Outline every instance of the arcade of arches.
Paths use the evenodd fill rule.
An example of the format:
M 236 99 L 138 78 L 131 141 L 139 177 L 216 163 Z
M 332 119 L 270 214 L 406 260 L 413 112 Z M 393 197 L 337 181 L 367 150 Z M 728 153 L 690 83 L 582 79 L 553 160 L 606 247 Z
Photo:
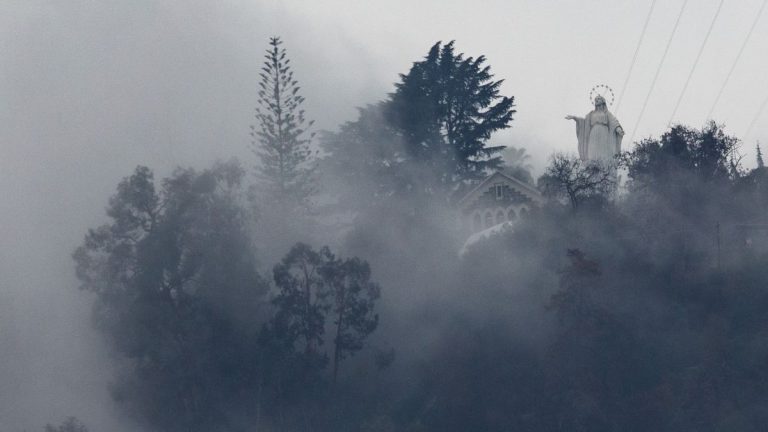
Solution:
M 515 178 L 501 171 L 497 171 L 484 180 L 466 195 L 459 203 L 460 218 L 463 229 L 469 233 L 475 233 L 505 222 L 513 223 L 526 216 L 532 206 L 540 205 L 543 201 L 543 197 L 534 187 Z

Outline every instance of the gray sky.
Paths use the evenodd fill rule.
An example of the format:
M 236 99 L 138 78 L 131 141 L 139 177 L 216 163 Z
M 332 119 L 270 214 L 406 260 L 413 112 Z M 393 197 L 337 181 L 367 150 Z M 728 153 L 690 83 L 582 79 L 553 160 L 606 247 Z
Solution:
M 397 78 L 437 40 L 456 40 L 458 50 L 470 55 L 486 55 L 496 77 L 506 79 L 502 93 L 515 96 L 518 112 L 511 129 L 494 137 L 496 143 L 526 147 L 539 173 L 552 151 L 576 151 L 574 125 L 562 118 L 567 114 L 583 115 L 590 109 L 588 93 L 593 84 L 605 83 L 620 93 L 651 0 L 633 1 L 423 1 L 168 1 L 0 0 L 0 193 L 0 384 L 0 430 L 38 429 L 45 422 L 76 414 L 102 430 L 116 430 L 117 417 L 108 401 L 106 356 L 88 322 L 88 297 L 76 291 L 70 254 L 87 228 L 104 221 L 103 209 L 118 180 L 140 163 L 155 168 L 160 178 L 177 165 L 203 166 L 215 159 L 236 156 L 250 162 L 248 127 L 252 121 L 258 70 L 269 35 L 282 35 L 303 89 L 309 114 L 321 128 L 332 129 L 355 116 L 355 107 L 382 99 Z M 657 3 L 617 118 L 636 139 L 662 132 L 720 0 L 690 0 L 641 124 L 635 124 L 683 0 L 668 0 Z M 675 120 L 700 127 L 763 0 L 726 0 Z M 759 22 L 713 115 L 732 133 L 742 137 L 768 92 L 763 82 L 768 70 L 768 10 Z M 768 109 L 744 143 L 745 165 L 754 166 L 754 140 L 768 141 Z

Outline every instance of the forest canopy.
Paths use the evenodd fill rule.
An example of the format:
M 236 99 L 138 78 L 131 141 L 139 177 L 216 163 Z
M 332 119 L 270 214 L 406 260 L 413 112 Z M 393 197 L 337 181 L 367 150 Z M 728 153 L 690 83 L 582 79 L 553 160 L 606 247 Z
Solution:
M 739 140 L 713 121 L 700 128 L 677 125 L 635 144 L 616 159 L 626 180 L 621 190 L 615 173 L 567 154 L 555 154 L 536 184 L 547 199 L 507 231 L 472 245 L 462 257 L 458 253 L 467 235 L 455 221 L 455 202 L 494 170 L 509 168 L 526 184 L 534 184 L 524 150 L 497 145 L 493 134 L 511 126 L 516 109 L 514 96 L 505 96 L 484 55 L 461 54 L 453 42 L 435 44 L 395 82 L 392 93 L 358 110 L 358 117 L 315 137 L 303 108 L 303 96 L 280 38 L 272 38 L 267 50 L 253 132 L 254 161 L 219 162 L 205 169 L 180 168 L 160 181 L 149 167 L 140 166 L 118 183 L 106 207 L 107 223 L 88 231 L 73 255 L 82 290 L 94 294 L 93 321 L 120 362 L 110 393 L 120 408 L 154 431 L 561 431 L 758 431 L 768 422 L 765 330 L 768 323 L 768 174 L 760 156 L 757 169 L 745 170 L 738 159 Z M 50 431 L 84 431 L 86 427 L 72 418 Z

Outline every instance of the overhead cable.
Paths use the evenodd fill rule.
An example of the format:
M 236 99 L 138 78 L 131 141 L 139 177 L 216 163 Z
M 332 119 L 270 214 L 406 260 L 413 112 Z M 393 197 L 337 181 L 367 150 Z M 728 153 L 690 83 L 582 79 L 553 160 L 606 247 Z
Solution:
M 681 8 L 676 20 L 672 31 L 668 39 L 667 43 L 648 92 L 633 130 L 630 140 L 631 143 L 639 126 L 646 108 L 651 95 L 654 89 L 657 80 L 675 34 L 678 28 L 682 16 L 688 2 L 688 0 L 684 0 Z
M 650 19 L 656 3 L 656 0 L 653 0 L 645 20 L 640 37 L 636 46 L 629 69 L 626 76 L 619 95 L 614 113 L 618 113 L 623 97 L 625 91 L 629 80 L 636 62 L 640 47 L 644 38 Z
M 704 39 L 700 47 L 692 67 L 688 75 L 681 92 L 676 102 L 675 106 L 668 122 L 668 127 L 670 126 L 675 116 L 693 75 L 705 47 L 710 36 L 715 23 L 719 15 L 725 0 L 721 0 L 718 6 L 714 16 L 710 24 Z
M 743 139 L 746 139 L 748 137 L 765 108 L 768 103 L 768 96 L 766 96 L 759 108 L 756 114 L 753 118 L 751 122 L 743 136 Z
M 765 7 L 768 2 L 768 0 L 764 0 L 760 7 L 744 40 L 740 48 L 722 85 L 719 90 L 714 102 L 711 107 L 706 117 L 707 121 L 712 118 L 712 114 L 720 99 L 725 88 L 728 83 L 737 64 L 748 42 Z

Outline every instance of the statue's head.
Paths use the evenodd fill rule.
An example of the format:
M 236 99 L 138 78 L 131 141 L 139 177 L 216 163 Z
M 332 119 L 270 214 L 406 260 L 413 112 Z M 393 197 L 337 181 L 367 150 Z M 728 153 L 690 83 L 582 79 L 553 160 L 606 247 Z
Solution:
M 597 95 L 594 99 L 595 109 L 605 110 L 607 107 L 606 101 L 604 97 L 600 95 Z

